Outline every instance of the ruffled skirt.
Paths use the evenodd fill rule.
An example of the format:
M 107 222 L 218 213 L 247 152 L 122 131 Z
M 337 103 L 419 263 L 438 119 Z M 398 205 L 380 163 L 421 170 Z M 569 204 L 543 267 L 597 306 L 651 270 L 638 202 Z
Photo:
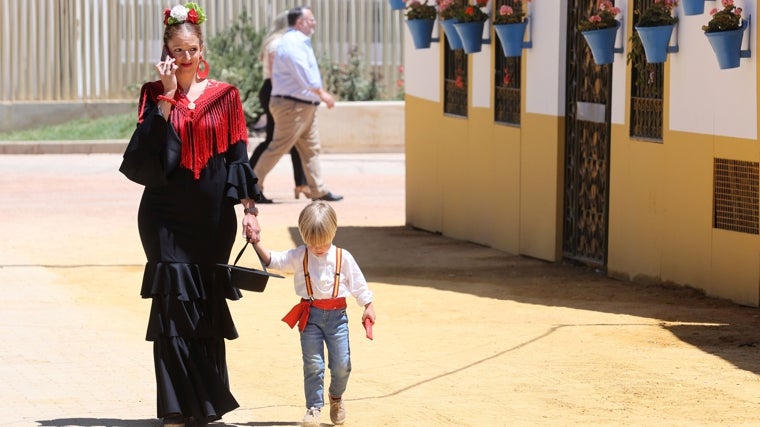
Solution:
M 157 417 L 161 418 L 174 414 L 181 414 L 187 418 L 192 417 L 201 424 L 213 421 L 239 406 L 230 391 L 226 360 L 225 339 L 234 339 L 238 336 L 226 299 L 240 299 L 240 291 L 229 286 L 229 275 L 226 269 L 213 266 L 202 267 L 196 264 L 176 263 L 147 263 L 141 293 L 144 298 L 153 298 L 146 339 L 153 342 L 154 359 L 157 389 Z
M 230 392 L 225 353 L 225 339 L 235 339 L 238 335 L 226 301 L 241 298 L 240 290 L 231 287 L 228 269 L 216 267 L 216 263 L 227 263 L 238 231 L 234 205 L 237 199 L 257 196 L 254 177 L 248 163 L 244 141 L 231 146 L 226 154 L 213 156 L 196 181 L 189 170 L 178 169 L 170 176 L 168 186 L 145 188 L 138 213 L 139 232 L 147 260 L 141 287 L 141 297 L 153 299 L 145 338 L 153 342 L 157 393 L 157 414 L 159 418 L 180 413 L 185 418 L 193 417 L 200 424 L 216 420 L 239 405 Z

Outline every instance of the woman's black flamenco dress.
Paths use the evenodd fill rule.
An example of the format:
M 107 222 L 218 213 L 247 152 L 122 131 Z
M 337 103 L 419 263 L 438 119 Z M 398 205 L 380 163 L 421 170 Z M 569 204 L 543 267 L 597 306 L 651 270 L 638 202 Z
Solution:
M 139 233 L 147 259 L 140 296 L 152 299 L 146 339 L 153 342 L 153 348 L 157 389 L 157 416 L 161 418 L 178 413 L 203 425 L 240 406 L 230 391 L 225 352 L 225 339 L 234 339 L 238 336 L 226 299 L 236 300 L 241 297 L 240 291 L 230 286 L 228 270 L 216 267 L 216 263 L 227 263 L 237 232 L 237 220 L 234 207 L 242 198 L 258 199 L 259 192 L 247 156 L 247 131 L 234 121 L 243 115 L 237 111 L 240 102 L 237 90 L 219 82 L 210 81 L 205 93 L 204 103 L 199 102 L 194 110 L 187 109 L 187 100 L 178 99 L 170 120 L 172 127 L 153 126 L 145 132 L 147 141 L 176 137 L 182 141 L 182 163 L 168 173 L 165 185 L 145 187 L 138 213 Z M 156 114 L 155 98 L 163 89 L 154 82 L 143 87 L 140 127 L 149 114 Z M 200 137 L 205 132 L 206 140 Z

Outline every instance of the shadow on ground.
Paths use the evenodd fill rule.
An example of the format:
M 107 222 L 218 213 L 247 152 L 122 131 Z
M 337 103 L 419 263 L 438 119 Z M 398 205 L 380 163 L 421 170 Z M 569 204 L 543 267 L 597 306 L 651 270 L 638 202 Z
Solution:
M 59 427 L 70 426 L 93 427 L 97 426 L 110 427 L 133 427 L 158 426 L 162 424 L 156 419 L 134 419 L 134 420 L 110 418 L 61 418 L 59 419 L 37 421 L 39 426 Z
M 133 420 L 110 418 L 62 418 L 58 419 L 37 421 L 38 426 L 47 427 L 68 427 L 72 426 L 79 427 L 135 427 L 158 426 L 162 425 L 161 421 L 156 419 L 137 419 Z M 221 422 L 213 422 L 207 425 L 213 427 L 236 427 L 249 426 L 253 427 L 258 426 L 264 427 L 279 426 L 299 426 L 300 423 L 281 422 L 273 421 L 271 422 L 265 421 L 259 422 L 251 422 L 236 424 L 232 424 Z
M 705 296 L 700 291 L 685 287 L 634 283 L 613 279 L 594 269 L 516 256 L 490 248 L 407 227 L 341 227 L 334 244 L 348 249 L 358 261 L 368 281 L 409 286 L 424 286 L 442 290 L 472 294 L 480 297 L 510 300 L 527 303 L 630 315 L 661 320 L 661 326 L 683 341 L 729 362 L 741 369 L 760 374 L 760 310 Z M 294 242 L 301 242 L 297 229 L 291 229 Z

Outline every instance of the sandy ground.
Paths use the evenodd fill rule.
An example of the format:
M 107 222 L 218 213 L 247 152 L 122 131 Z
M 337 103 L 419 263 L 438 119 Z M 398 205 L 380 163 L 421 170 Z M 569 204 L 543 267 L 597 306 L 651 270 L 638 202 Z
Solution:
M 359 321 L 361 310 L 352 300 L 350 307 L 353 370 L 346 397 L 349 426 L 507 426 L 608 425 L 729 426 L 760 425 L 760 311 L 705 297 L 688 289 L 638 285 L 613 280 L 591 270 L 525 258 L 405 227 L 404 156 L 393 155 L 327 155 L 323 163 L 330 189 L 347 197 L 336 206 L 341 226 L 336 243 L 354 253 L 376 295 L 377 322 L 374 341 L 365 340 Z M 0 302 L 0 410 L 0 426 L 157 426 L 151 347 L 144 337 L 149 302 L 138 295 L 144 257 L 138 239 L 135 217 L 141 189 L 117 173 L 119 155 L 49 155 L 41 156 L 0 156 L 0 282 L 4 288 Z M 290 276 L 271 281 L 264 294 L 246 293 L 242 300 L 230 304 L 241 338 L 227 343 L 231 388 L 241 406 L 214 426 L 295 426 L 304 414 L 300 355 L 297 334 L 279 320 L 296 301 Z M 289 161 L 284 158 L 267 181 L 267 195 L 280 203 L 262 207 L 261 222 L 267 244 L 275 250 L 294 246 L 296 217 L 306 201 L 293 199 Z M 256 266 L 252 253 L 242 264 Z M 322 426 L 331 425 L 325 410 Z

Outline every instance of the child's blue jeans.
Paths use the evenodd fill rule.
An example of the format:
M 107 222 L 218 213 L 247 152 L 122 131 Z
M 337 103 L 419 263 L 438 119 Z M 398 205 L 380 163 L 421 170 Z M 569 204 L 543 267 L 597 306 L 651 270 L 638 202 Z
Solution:
M 303 363 L 305 400 L 307 408 L 322 408 L 324 404 L 324 386 L 325 364 L 324 352 L 326 344 L 328 355 L 328 367 L 330 371 L 330 380 L 329 394 L 334 397 L 342 397 L 346 388 L 351 369 L 348 324 L 346 309 L 328 310 L 323 310 L 312 306 L 306 328 L 300 335 Z

